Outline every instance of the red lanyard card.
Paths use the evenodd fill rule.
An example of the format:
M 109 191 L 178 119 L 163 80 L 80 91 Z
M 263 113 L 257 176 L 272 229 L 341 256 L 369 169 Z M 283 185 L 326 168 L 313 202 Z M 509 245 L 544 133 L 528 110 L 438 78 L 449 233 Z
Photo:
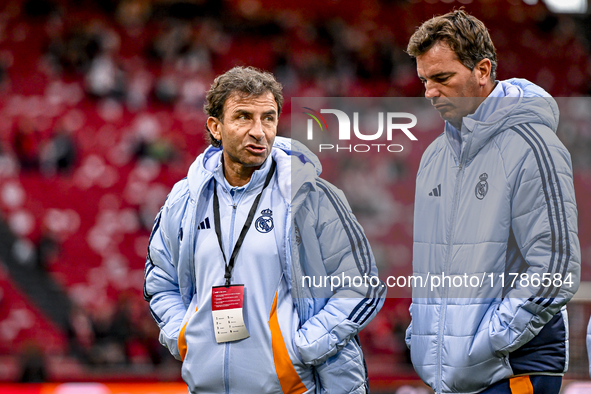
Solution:
M 229 286 L 216 286 L 212 287 L 212 314 L 214 326 L 214 331 L 217 343 L 228 342 L 248 338 L 249 334 L 244 323 L 243 314 L 243 307 L 244 285 L 233 285 Z

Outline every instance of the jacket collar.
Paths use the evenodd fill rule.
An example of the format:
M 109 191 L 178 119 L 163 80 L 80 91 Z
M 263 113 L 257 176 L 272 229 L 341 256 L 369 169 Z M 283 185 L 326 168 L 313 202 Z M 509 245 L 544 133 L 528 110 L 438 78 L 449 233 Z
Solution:
M 317 157 L 306 147 L 297 141 L 282 137 L 276 137 L 271 154 L 277 163 L 278 181 L 279 190 L 283 199 L 292 206 L 292 211 L 296 211 L 305 199 L 308 192 L 315 189 L 315 179 L 322 172 L 322 167 Z M 187 176 L 191 198 L 197 199 L 205 185 L 209 182 L 221 165 L 221 149 L 209 146 L 191 165 Z M 258 175 L 264 179 L 264 174 Z
M 463 120 L 460 135 L 462 147 L 462 157 L 473 158 L 488 141 L 499 133 L 519 124 L 530 123 L 536 123 L 545 125 L 556 132 L 558 123 L 559 111 L 556 102 L 548 93 L 538 86 L 524 79 L 514 79 L 499 81 L 491 93 L 480 105 L 474 114 L 466 116 Z M 446 121 L 445 131 L 447 134 L 457 131 Z

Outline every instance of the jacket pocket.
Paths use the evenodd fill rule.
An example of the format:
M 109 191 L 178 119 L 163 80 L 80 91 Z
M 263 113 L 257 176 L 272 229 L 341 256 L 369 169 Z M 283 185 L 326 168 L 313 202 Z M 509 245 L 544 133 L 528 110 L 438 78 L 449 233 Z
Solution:
M 358 394 L 365 393 L 366 374 L 362 350 L 353 338 L 348 344 L 335 355 L 329 358 L 323 363 L 317 366 L 316 369 L 321 385 L 321 394 L 327 394 L 353 393 Z
M 197 312 L 198 308 L 197 296 L 198 295 L 194 294 L 191 302 L 183 320 L 181 324 L 181 328 L 179 332 L 178 340 L 177 341 L 179 353 L 182 361 L 184 361 L 187 353 L 187 345 L 185 335 L 185 331 L 188 323 L 191 317 Z
M 268 323 L 271 334 L 273 359 L 277 376 L 283 393 L 286 394 L 304 394 L 307 390 L 296 370 L 292 362 L 282 333 L 279 325 L 279 321 L 277 317 L 278 313 L 278 300 L 279 290 L 277 290 L 272 304 Z
M 474 334 L 469 349 L 468 356 L 472 359 L 474 364 L 484 362 L 491 359 L 502 359 L 502 355 L 494 350 L 490 338 L 489 329 L 491 316 L 496 306 L 493 306 L 488 309 L 475 333 Z

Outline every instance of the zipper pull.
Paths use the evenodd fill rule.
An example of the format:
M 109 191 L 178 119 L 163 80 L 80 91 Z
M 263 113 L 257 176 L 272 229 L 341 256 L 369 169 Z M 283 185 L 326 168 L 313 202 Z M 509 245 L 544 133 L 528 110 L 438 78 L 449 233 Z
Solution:
M 233 209 L 237 209 L 237 205 L 235 202 L 233 205 Z

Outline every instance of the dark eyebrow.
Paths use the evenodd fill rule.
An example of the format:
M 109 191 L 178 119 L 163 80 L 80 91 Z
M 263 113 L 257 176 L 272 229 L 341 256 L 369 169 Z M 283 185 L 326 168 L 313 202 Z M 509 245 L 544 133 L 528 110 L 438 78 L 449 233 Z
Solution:
M 236 117 L 242 115 L 247 115 L 251 116 L 254 114 L 250 111 L 249 111 L 242 109 L 237 109 L 232 115 Z M 273 109 L 274 110 L 269 110 L 263 113 L 262 115 L 264 116 L 271 115 L 276 116 L 277 114 L 277 112 Z
M 452 76 L 456 74 L 456 72 L 441 72 L 439 73 L 428 76 L 430 77 L 427 78 L 432 79 L 437 79 Z M 424 80 L 424 77 L 423 78 Z
M 252 112 L 245 110 L 241 109 L 237 109 L 233 114 L 233 116 L 248 115 L 252 115 Z

